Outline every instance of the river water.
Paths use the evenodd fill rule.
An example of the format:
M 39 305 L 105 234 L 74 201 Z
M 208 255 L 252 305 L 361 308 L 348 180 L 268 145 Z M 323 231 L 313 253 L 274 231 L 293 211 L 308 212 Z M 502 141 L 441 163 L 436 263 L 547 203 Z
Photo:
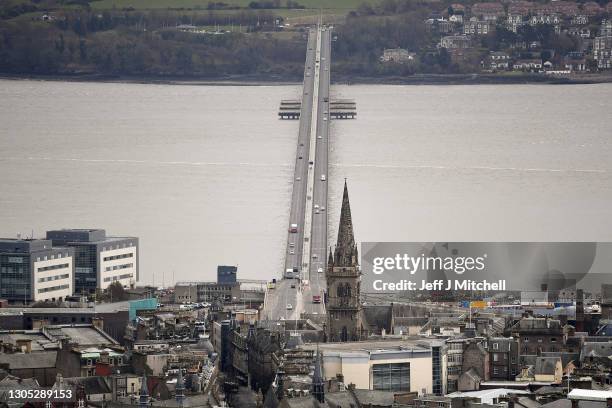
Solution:
M 0 236 L 31 235 L 41 237 L 50 228 L 105 228 L 110 235 L 140 236 L 141 281 L 159 285 L 181 280 L 215 280 L 217 264 L 238 264 L 240 278 L 269 279 L 282 271 L 298 122 L 277 120 L 279 100 L 300 98 L 301 86 L 207 86 L 55 82 L 0 80 Z M 332 122 L 329 182 L 330 243 L 335 241 L 343 181 L 347 177 L 357 241 L 612 241 L 612 124 L 611 118 L 612 84 L 559 86 L 537 85 L 406 86 L 362 85 L 332 87 L 332 97 L 355 98 L 359 119 Z

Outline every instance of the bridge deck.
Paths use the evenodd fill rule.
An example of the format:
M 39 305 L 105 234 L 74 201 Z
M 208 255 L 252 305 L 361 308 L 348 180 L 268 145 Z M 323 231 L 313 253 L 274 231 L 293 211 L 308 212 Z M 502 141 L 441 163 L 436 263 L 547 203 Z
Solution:
M 331 43 L 331 31 L 325 28 L 310 29 L 307 49 L 303 88 L 301 101 L 289 100 L 282 100 L 279 112 L 279 118 L 300 119 L 289 225 L 297 223 L 297 233 L 288 232 L 285 266 L 282 279 L 278 281 L 275 289 L 269 289 L 266 293 L 263 316 L 263 320 L 293 320 L 305 316 L 317 320 L 325 319 L 325 304 L 312 302 L 312 295 L 323 295 L 326 285 L 324 272 L 326 268 L 327 228 L 327 207 L 328 141 L 329 119 L 335 115 L 329 112 L 331 108 L 329 101 L 329 67 Z M 294 279 L 294 267 L 299 271 L 298 279 Z

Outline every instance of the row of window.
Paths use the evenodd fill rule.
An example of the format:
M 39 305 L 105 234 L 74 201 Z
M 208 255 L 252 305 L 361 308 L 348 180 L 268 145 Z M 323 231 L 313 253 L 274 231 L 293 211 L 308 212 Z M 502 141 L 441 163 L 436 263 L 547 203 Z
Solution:
M 52 270 L 63 269 L 68 268 L 70 264 L 68 263 L 64 263 L 66 264 L 61 264 L 43 267 L 37 268 L 38 273 L 39 272 L 43 272 Z
M 554 343 L 558 340 L 555 338 L 550 338 L 550 342 L 553 343 Z M 529 342 L 529 338 L 528 337 L 524 337 L 523 340 L 523 342 Z M 537 338 L 537 342 L 540 343 L 544 342 L 543 341 L 543 339 L 541 338 Z
M 231 287 L 219 286 L 211 286 L 204 289 L 198 289 L 198 294 L 205 294 L 209 292 L 224 292 L 231 291 Z
M 28 268 L 26 267 L 21 266 L 17 267 L 6 267 L 4 266 L 0 268 L 1 273 L 6 276 L 9 276 L 9 274 L 14 275 L 21 275 L 28 271 Z
M 63 275 L 58 275 L 41 278 L 38 279 L 38 283 L 41 283 L 51 281 L 66 279 L 70 277 L 70 275 L 68 274 L 61 274 Z
M 105 257 L 102 259 L 105 261 L 109 261 L 133 257 L 135 255 L 132 252 L 128 253 Z
M 493 375 L 507 375 L 508 370 L 507 367 L 499 366 L 494 366 L 493 369 Z M 512 367 L 510 371 L 511 375 L 516 375 L 517 373 L 517 371 L 515 367 Z
M 42 261 L 46 261 L 50 259 L 60 259 L 64 257 L 69 257 L 69 253 L 67 252 L 63 254 L 62 253 L 54 254 L 50 256 L 37 257 L 36 260 L 38 262 Z
M 109 358 L 108 362 L 111 366 L 118 365 L 122 365 L 123 363 L 123 358 L 121 357 L 117 357 L 117 359 L 113 358 Z M 96 365 L 99 361 L 99 359 L 86 359 L 82 361 L 88 366 L 91 366 Z
M 119 270 L 124 269 L 131 268 L 135 265 L 132 263 L 127 263 L 129 264 L 125 264 L 110 266 L 105 268 L 106 273 L 107 272 L 115 270 Z
M 410 391 L 410 363 L 375 364 L 372 369 L 373 377 L 373 390 L 399 391 Z
M 102 249 L 102 251 L 109 251 L 117 249 L 120 249 L 128 247 L 132 247 L 135 245 L 131 242 L 127 243 L 119 244 L 115 245 L 111 245 L 107 247 L 105 245 Z
M 70 285 L 68 284 L 63 284 L 65 285 L 60 285 L 47 288 L 38 289 L 38 292 L 39 294 L 44 293 L 61 290 L 68 289 Z
M 109 277 L 104 278 L 104 282 L 116 281 L 126 279 L 134 277 L 132 273 L 128 273 L 130 274 L 125 274 L 117 276 Z

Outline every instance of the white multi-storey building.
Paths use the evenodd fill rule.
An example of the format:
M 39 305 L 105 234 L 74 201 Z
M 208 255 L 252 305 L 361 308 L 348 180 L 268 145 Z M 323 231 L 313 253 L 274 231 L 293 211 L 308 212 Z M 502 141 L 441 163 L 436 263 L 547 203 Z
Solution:
M 39 301 L 61 301 L 73 294 L 74 284 L 74 249 L 66 247 L 53 247 L 51 240 L 37 239 L 0 239 L 0 296 L 14 303 L 27 303 Z
M 106 236 L 105 230 L 99 229 L 61 229 L 47 232 L 47 239 L 52 240 L 54 245 L 60 245 L 74 248 L 75 254 L 75 295 L 94 293 L 96 289 L 105 289 L 114 282 L 118 282 L 125 288 L 134 287 L 138 279 L 138 237 L 118 237 Z

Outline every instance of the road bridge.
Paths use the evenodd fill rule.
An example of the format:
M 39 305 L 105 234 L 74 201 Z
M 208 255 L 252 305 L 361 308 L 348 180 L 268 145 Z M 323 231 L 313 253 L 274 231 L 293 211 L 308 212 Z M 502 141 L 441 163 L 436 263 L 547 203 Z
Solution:
M 330 81 L 331 29 L 324 26 L 309 29 L 302 96 L 299 106 L 299 127 L 290 214 L 286 246 L 285 269 L 279 276 L 276 287 L 267 291 L 262 318 L 268 320 L 297 319 L 304 315 L 315 320 L 325 319 L 325 307 L 323 301 L 323 293 L 326 287 L 325 277 L 328 227 L 327 205 L 328 199 L 328 167 L 330 107 L 329 97 Z M 312 303 L 315 295 L 321 296 L 321 303 Z M 295 109 L 298 106 L 295 101 L 284 101 Z

